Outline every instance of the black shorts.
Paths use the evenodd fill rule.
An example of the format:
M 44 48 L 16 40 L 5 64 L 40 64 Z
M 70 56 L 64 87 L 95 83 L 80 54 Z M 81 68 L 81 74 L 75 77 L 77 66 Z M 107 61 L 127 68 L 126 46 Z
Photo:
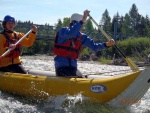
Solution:
M 21 73 L 26 74 L 26 71 L 21 64 L 13 64 L 5 67 L 1 67 L 0 70 L 0 71 L 7 72 Z
M 59 76 L 78 76 L 76 74 L 77 68 L 73 67 L 63 67 L 59 68 L 56 68 L 56 75 Z

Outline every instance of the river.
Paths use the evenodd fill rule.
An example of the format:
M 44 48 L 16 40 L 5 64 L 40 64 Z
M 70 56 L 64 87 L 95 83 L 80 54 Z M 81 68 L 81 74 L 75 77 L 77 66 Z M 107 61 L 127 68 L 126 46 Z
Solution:
M 47 100 L 43 100 L 16 95 L 7 93 L 7 92 L 0 91 L 0 112 L 3 113 L 150 113 L 150 89 L 149 89 L 142 99 L 136 104 L 134 104 L 131 106 L 127 108 L 114 108 L 110 106 L 96 103 L 93 104 L 89 103 L 85 103 L 81 94 L 80 94 L 73 96 L 66 95 L 55 97 L 51 97 Z M 119 66 L 107 65 L 103 65 L 97 62 L 91 61 L 79 61 L 78 64 L 78 69 L 84 74 L 94 74 L 103 73 L 107 75 L 108 73 L 112 75 L 112 76 L 117 74 L 126 73 L 130 72 L 131 71 L 129 67 L 127 66 Z M 38 55 L 36 56 L 23 56 L 22 58 L 23 62 L 23 66 L 27 69 L 37 69 L 41 70 L 54 71 L 54 66 L 53 57 L 51 56 L 42 55 Z

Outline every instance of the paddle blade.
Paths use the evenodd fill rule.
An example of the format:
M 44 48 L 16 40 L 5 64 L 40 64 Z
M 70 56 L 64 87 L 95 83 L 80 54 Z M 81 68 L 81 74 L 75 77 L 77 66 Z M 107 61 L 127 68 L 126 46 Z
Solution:
M 138 71 L 139 69 L 135 63 L 129 58 L 125 58 L 126 61 L 130 67 L 132 71 Z

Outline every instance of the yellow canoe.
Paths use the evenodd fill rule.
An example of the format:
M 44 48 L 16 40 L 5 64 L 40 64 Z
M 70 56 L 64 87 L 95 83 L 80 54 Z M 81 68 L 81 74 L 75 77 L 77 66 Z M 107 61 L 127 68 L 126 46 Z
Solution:
M 101 77 L 101 75 L 97 75 L 97 77 L 93 76 L 88 77 L 88 78 L 56 77 L 54 73 L 52 73 L 44 71 L 31 71 L 32 74 L 24 74 L 5 72 L 0 72 L 0 90 L 2 90 L 21 95 L 34 97 L 39 98 L 47 98 L 51 96 L 70 95 L 76 95 L 80 93 L 83 95 L 81 96 L 87 97 L 87 100 L 91 102 L 96 102 L 105 103 L 107 102 L 112 105 L 116 104 L 121 105 L 119 104 L 127 105 L 132 104 L 139 101 L 147 91 L 149 89 L 150 85 L 150 69 L 144 69 L 146 70 L 142 70 L 128 74 L 117 76 L 105 77 Z

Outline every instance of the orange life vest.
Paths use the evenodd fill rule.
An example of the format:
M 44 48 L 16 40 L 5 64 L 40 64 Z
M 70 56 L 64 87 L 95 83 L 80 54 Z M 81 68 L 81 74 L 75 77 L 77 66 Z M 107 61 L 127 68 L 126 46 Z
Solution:
M 15 32 L 14 34 L 14 38 L 9 37 L 5 32 L 2 32 L 2 33 L 6 38 L 6 42 L 4 46 L 4 47 L 8 48 L 10 44 L 15 44 L 19 39 L 19 38 Z M 21 44 L 16 45 L 16 48 L 13 50 L 11 51 L 10 52 L 8 55 L 5 56 L 12 58 L 18 58 L 16 57 L 20 56 L 21 52 Z
M 82 45 L 81 44 L 81 40 L 82 36 L 78 36 L 77 38 L 77 36 L 70 39 L 65 43 L 61 44 L 57 44 L 57 41 L 58 35 L 57 33 L 54 43 L 54 50 L 53 51 L 55 55 L 64 57 L 69 58 L 73 60 L 73 59 L 77 59 L 81 51 Z

